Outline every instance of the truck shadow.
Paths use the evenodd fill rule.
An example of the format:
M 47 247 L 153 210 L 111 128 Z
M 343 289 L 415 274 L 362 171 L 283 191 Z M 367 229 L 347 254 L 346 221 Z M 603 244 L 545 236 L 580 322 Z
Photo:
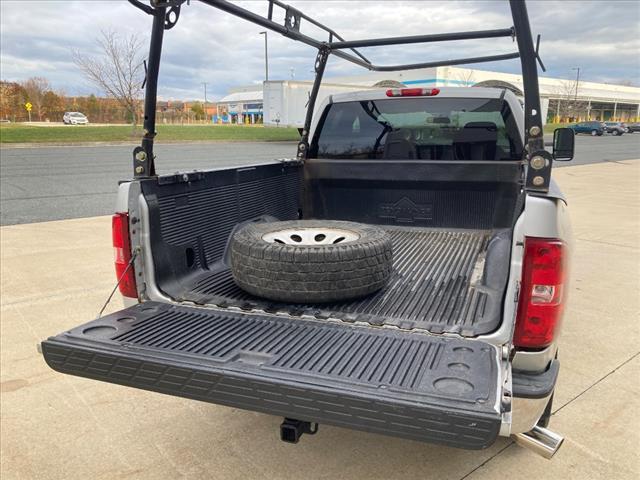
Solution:
M 510 439 L 501 437 L 487 450 L 464 450 L 324 425 L 320 425 L 317 435 L 303 435 L 298 444 L 288 444 L 279 440 L 279 429 L 282 419 L 274 416 L 203 404 L 193 404 L 192 408 L 198 411 L 200 429 L 191 431 L 193 435 L 190 441 L 201 453 L 203 471 L 222 468 L 233 475 L 224 478 L 264 478 L 283 479 L 304 477 L 311 479 L 318 478 L 381 479 L 404 478 L 461 478 L 506 448 L 513 444 Z M 220 449 L 225 452 L 223 456 L 218 455 Z

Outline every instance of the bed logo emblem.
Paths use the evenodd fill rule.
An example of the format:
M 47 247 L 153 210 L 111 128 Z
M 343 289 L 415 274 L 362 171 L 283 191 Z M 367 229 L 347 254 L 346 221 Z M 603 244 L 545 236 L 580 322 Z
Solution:
M 433 220 L 433 204 L 417 204 L 405 196 L 395 203 L 389 203 L 381 204 L 379 208 L 379 217 L 381 218 L 393 220 L 397 223 L 413 223 Z

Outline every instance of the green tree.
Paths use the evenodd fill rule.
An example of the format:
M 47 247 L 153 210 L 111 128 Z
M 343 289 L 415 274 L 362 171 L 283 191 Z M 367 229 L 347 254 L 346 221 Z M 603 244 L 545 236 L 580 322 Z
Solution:
M 50 120 L 56 120 L 60 121 L 64 113 L 65 107 L 65 103 L 63 95 L 56 94 L 54 91 L 49 90 L 44 93 L 42 101 L 42 106 L 43 114 Z
M 97 98 L 93 93 L 87 98 L 86 105 L 86 110 L 87 110 L 85 114 L 92 118 L 96 120 L 100 120 L 100 106 Z
M 195 114 L 196 120 L 200 120 L 204 119 L 205 115 L 204 109 L 202 104 L 199 102 L 194 102 L 191 107 L 191 111 Z

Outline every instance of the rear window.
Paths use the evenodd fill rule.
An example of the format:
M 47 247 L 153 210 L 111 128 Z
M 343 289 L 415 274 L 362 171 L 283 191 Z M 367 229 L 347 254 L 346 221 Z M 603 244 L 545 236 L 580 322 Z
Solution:
M 515 120 L 507 103 L 500 99 L 456 98 L 400 98 L 337 103 L 330 105 L 320 121 L 310 147 L 310 157 L 316 158 L 375 159 L 492 160 L 518 160 L 522 158 L 522 145 Z

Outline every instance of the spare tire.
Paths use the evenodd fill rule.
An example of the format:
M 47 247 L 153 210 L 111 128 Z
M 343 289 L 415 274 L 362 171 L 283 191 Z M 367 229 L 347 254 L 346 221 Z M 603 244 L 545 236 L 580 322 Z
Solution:
M 392 247 L 390 235 L 382 229 L 374 226 L 350 222 L 321 220 L 300 220 L 268 223 L 251 223 L 241 228 L 233 235 L 230 246 L 231 271 L 234 279 L 239 287 L 253 295 L 277 301 L 296 303 L 315 303 L 345 300 L 364 296 L 380 289 L 386 285 L 392 270 Z

